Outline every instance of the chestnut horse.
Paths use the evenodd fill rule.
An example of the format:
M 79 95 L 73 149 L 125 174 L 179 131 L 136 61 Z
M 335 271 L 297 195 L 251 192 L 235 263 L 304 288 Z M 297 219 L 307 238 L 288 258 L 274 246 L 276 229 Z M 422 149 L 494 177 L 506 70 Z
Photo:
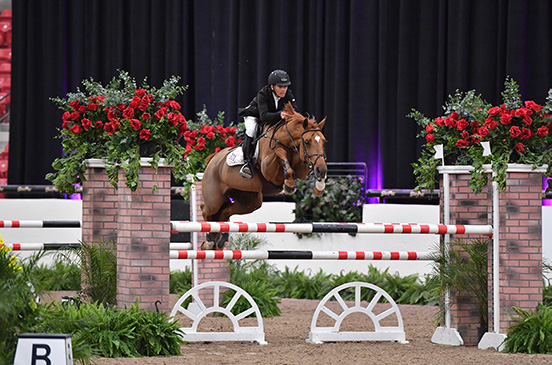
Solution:
M 229 166 L 226 162 L 227 155 L 231 152 L 232 148 L 227 148 L 209 156 L 206 161 L 206 167 L 202 182 L 203 195 L 202 212 L 205 221 L 217 221 L 226 222 L 233 214 L 245 214 L 250 213 L 260 208 L 263 200 L 263 195 L 272 196 L 282 194 L 293 194 L 295 190 L 295 179 L 305 179 L 310 172 L 316 179 L 314 194 L 320 196 L 324 190 L 327 171 L 324 148 L 326 141 L 322 131 L 326 118 L 318 124 L 312 117 L 306 118 L 295 111 L 289 102 L 284 109 L 289 116 L 275 125 L 265 127 L 262 134 L 258 139 L 259 150 L 253 178 L 249 179 L 243 178 L 239 172 L 241 166 Z M 202 245 L 202 249 L 222 248 L 226 240 L 220 233 L 215 235 L 207 234 L 207 241 Z

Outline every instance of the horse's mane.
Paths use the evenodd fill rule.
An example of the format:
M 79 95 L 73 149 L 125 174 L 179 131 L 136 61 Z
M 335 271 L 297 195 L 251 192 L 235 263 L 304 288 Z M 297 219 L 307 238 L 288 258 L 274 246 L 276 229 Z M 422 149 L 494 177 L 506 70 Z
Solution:
M 314 119 L 315 118 L 313 118 L 309 116 L 308 118 L 304 116 L 296 111 L 295 111 L 290 102 L 288 102 L 285 107 L 285 111 L 288 115 L 286 118 L 286 122 L 291 123 L 298 123 L 303 124 L 305 120 L 308 120 L 309 125 L 316 123 Z

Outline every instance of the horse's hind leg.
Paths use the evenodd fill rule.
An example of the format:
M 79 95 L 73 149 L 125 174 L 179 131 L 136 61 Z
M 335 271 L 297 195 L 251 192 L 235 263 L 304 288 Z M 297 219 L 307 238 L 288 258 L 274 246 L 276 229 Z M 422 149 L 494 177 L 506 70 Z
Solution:
M 257 192 L 247 192 L 234 190 L 230 194 L 233 202 L 229 202 L 224 204 L 220 211 L 220 221 L 228 221 L 231 215 L 240 214 L 245 214 L 250 213 L 260 208 L 262 204 L 262 194 Z M 215 244 L 217 249 L 222 249 L 224 245 L 228 240 L 228 234 L 219 234 Z
M 231 215 L 240 214 L 247 214 L 252 212 L 260 208 L 262 204 L 262 194 L 259 192 L 249 192 L 236 190 L 232 190 L 229 195 L 233 203 L 228 204 L 224 204 L 223 208 L 220 211 L 220 216 L 221 221 L 228 221 Z
M 203 202 L 201 205 L 202 214 L 205 221 L 220 221 L 220 213 L 224 206 L 230 203 L 227 195 L 223 193 L 220 185 L 214 183 L 206 177 L 202 182 L 203 190 Z M 220 233 L 207 233 L 205 242 L 202 243 L 201 248 L 207 250 L 212 249 L 220 238 Z

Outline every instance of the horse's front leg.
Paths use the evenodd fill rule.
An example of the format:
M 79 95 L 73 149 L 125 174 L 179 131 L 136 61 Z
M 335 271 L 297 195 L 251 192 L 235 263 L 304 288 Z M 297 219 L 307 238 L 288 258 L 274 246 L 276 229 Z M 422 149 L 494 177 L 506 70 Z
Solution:
M 290 195 L 294 194 L 296 190 L 295 181 L 295 173 L 288 160 L 281 160 L 284 172 L 284 192 L 286 195 Z
M 280 159 L 282 164 L 284 175 L 284 192 L 286 195 L 290 195 L 294 194 L 296 190 L 295 179 L 295 172 L 292 167 L 288 159 L 287 151 L 283 149 L 277 149 L 275 152 Z

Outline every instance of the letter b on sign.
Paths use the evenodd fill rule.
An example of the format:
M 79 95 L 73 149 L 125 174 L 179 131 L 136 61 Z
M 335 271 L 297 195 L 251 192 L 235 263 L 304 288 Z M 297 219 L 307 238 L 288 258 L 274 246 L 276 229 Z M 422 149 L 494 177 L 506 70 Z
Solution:
M 14 365 L 73 365 L 72 349 L 71 338 L 71 334 L 47 334 L 25 333 L 19 335 L 18 343 L 15 356 Z
M 32 346 L 32 351 L 31 364 L 37 364 L 39 360 L 44 362 L 47 365 L 51 365 L 52 363 L 49 357 L 51 353 L 51 347 L 47 344 L 39 344 L 33 343 Z M 40 352 L 42 354 L 39 354 L 39 350 Z

